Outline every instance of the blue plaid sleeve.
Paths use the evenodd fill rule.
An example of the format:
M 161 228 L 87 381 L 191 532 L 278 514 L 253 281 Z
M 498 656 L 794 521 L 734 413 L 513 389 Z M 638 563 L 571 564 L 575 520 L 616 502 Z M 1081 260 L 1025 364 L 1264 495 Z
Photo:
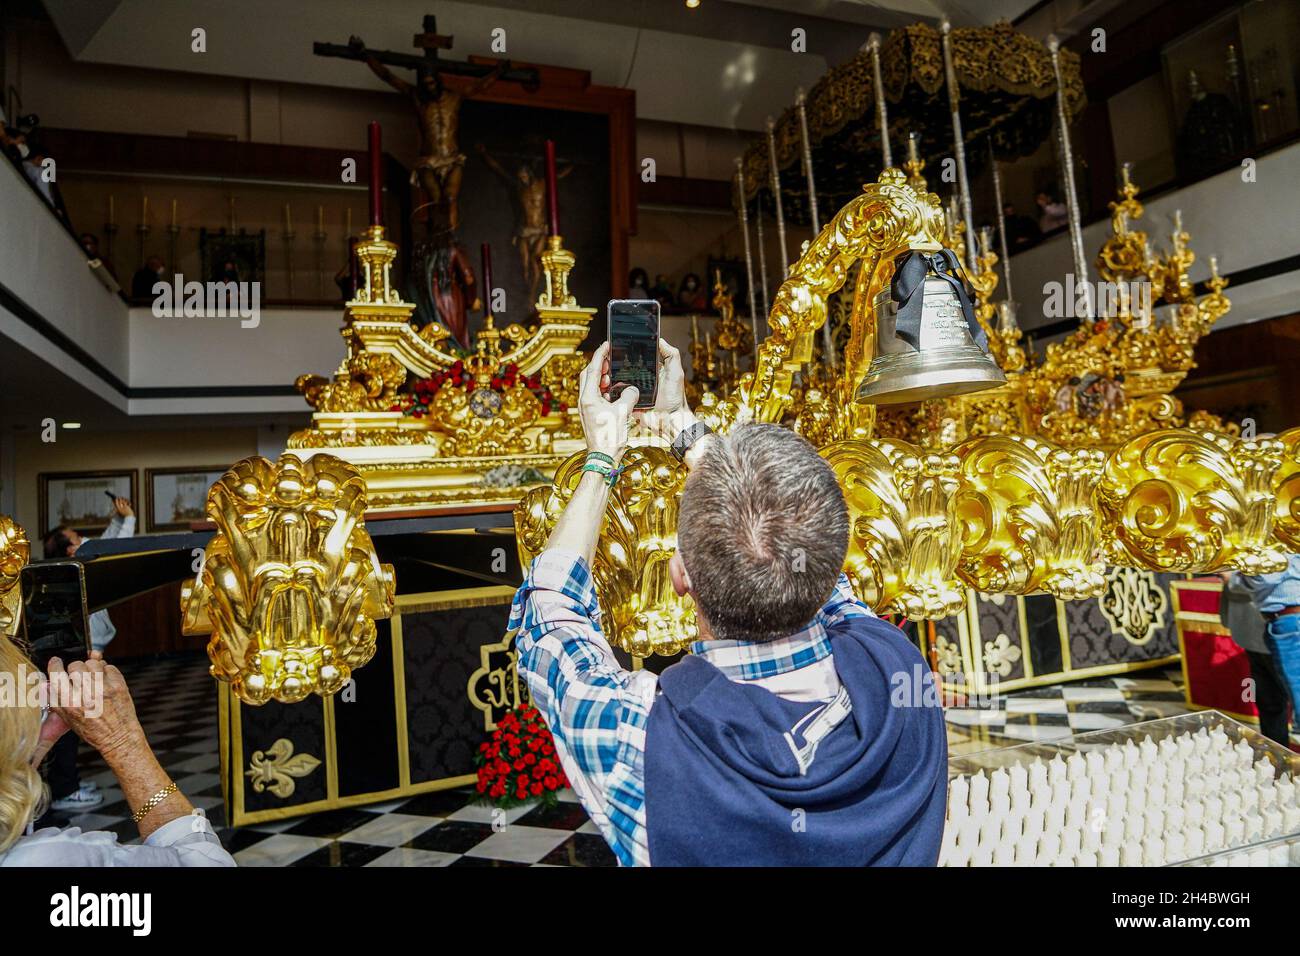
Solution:
M 649 863 L 645 829 L 644 784 L 645 729 L 649 708 L 653 702 L 658 678 L 648 671 L 627 671 L 619 665 L 601 630 L 599 610 L 590 568 L 578 554 L 547 550 L 535 559 L 515 597 L 508 626 L 515 631 L 518 666 L 534 702 L 546 719 L 572 787 L 622 864 L 631 866 Z

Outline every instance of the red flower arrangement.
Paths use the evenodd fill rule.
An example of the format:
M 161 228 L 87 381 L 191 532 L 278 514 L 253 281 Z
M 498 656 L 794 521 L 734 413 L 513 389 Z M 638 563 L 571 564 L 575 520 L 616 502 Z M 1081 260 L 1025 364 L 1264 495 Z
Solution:
M 547 807 L 556 805 L 558 791 L 568 786 L 568 781 L 559 760 L 551 734 L 538 710 L 529 704 L 509 710 L 498 724 L 489 741 L 481 744 L 475 757 L 478 778 L 476 788 L 479 794 L 499 808 L 507 809 L 538 798 Z
M 458 359 L 451 367 L 428 378 L 415 380 L 411 386 L 410 392 L 402 396 L 402 401 L 390 407 L 390 411 L 403 411 L 406 415 L 419 419 L 427 415 L 439 390 L 447 385 L 469 390 L 476 387 L 474 376 L 467 370 L 463 359 Z M 490 380 L 489 388 L 501 394 L 521 383 L 536 396 L 541 406 L 541 415 L 549 416 L 553 408 L 561 413 L 567 412 L 567 405 L 556 400 L 549 387 L 541 383 L 539 374 L 521 376 L 516 363 L 507 363 L 497 369 Z

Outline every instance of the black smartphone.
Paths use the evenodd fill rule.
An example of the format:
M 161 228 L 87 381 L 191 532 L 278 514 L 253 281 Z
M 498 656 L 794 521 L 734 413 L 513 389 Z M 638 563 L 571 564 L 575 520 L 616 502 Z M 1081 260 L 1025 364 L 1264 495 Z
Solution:
M 629 385 L 637 387 L 639 394 L 635 409 L 653 408 L 656 400 L 658 369 L 658 342 L 660 334 L 660 304 L 655 300 L 610 300 L 607 307 L 609 335 L 609 372 L 611 386 L 607 397 L 614 400 Z
M 57 656 L 66 663 L 75 660 L 87 660 L 92 648 L 86 599 L 84 566 L 78 561 L 50 561 L 26 565 L 20 572 L 22 603 L 22 624 L 29 656 L 43 670 L 50 658 Z

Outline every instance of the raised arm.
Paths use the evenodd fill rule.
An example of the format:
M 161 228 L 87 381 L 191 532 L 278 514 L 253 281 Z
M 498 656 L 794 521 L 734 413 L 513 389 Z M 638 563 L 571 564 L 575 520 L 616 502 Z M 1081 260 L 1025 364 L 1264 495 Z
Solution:
M 465 97 L 473 97 L 484 91 L 505 73 L 511 66 L 510 60 L 501 60 L 492 71 L 470 84 L 461 95 Z
M 407 94 L 412 92 L 413 86 L 395 75 L 390 70 L 365 48 L 364 41 L 355 35 L 349 38 L 349 48 L 362 55 L 365 63 L 377 77 L 400 92 Z
M 475 150 L 493 172 L 504 181 L 510 183 L 510 178 L 505 170 L 496 159 L 492 156 L 483 143 L 480 142 L 475 144 Z

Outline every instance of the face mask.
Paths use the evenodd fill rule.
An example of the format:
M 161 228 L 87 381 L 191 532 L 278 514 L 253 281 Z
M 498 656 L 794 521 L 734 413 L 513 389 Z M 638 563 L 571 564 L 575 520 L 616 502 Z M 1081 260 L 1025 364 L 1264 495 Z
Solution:
M 30 153 L 29 147 L 24 143 L 19 143 L 17 148 L 21 158 L 26 159 Z

